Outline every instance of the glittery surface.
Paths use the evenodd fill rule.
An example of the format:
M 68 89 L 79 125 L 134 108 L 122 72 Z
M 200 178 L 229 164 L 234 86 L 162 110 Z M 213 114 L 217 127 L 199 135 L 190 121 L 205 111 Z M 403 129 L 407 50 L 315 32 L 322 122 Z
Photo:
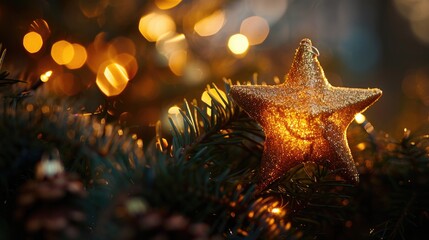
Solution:
M 334 87 L 330 85 L 317 58 L 319 52 L 312 45 L 310 39 L 303 39 L 297 49 L 293 63 L 284 83 L 276 86 L 263 86 L 259 85 L 247 86 L 232 86 L 230 93 L 236 103 L 261 125 L 266 135 L 265 143 L 260 172 L 260 181 L 258 187 L 261 190 L 280 177 L 293 167 L 302 162 L 311 161 L 324 165 L 330 170 L 334 170 L 348 182 L 357 183 L 359 178 L 346 138 L 346 130 L 356 114 L 363 111 L 371 105 L 382 95 L 382 91 L 378 89 L 363 89 Z

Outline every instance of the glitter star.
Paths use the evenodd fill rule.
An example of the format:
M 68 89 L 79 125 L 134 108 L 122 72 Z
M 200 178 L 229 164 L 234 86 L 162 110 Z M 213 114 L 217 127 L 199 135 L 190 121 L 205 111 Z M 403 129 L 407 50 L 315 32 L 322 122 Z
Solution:
M 293 167 L 303 162 L 312 161 L 333 170 L 348 182 L 355 183 L 359 182 L 359 176 L 347 142 L 346 130 L 356 114 L 362 112 L 375 102 L 382 95 L 382 91 L 378 89 L 363 89 L 334 87 L 329 83 L 317 58 L 319 54 L 309 39 L 303 39 L 296 51 L 293 63 L 284 83 L 274 86 L 264 86 L 258 85 L 242 86 L 236 85 L 231 87 L 230 93 L 235 102 L 263 127 L 266 137 L 260 171 L 260 181 L 257 189 L 262 190 L 282 176 Z

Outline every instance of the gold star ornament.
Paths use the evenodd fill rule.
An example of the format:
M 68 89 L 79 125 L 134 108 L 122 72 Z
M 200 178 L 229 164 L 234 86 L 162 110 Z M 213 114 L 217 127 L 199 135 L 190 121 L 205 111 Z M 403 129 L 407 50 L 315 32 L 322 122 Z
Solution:
M 303 39 L 296 51 L 293 63 L 284 83 L 274 86 L 249 85 L 245 86 L 236 85 L 231 87 L 230 93 L 235 102 L 263 127 L 266 137 L 260 171 L 260 181 L 257 189 L 262 190 L 281 177 L 289 170 L 300 163 L 311 161 L 324 166 L 331 170 L 335 170 L 337 174 L 350 183 L 358 183 L 359 177 L 352 155 L 347 143 L 346 130 L 356 114 L 362 112 L 379 99 L 382 94 L 381 89 L 363 89 L 336 87 L 332 86 L 327 80 L 323 70 L 317 58 L 319 54 L 309 39 Z

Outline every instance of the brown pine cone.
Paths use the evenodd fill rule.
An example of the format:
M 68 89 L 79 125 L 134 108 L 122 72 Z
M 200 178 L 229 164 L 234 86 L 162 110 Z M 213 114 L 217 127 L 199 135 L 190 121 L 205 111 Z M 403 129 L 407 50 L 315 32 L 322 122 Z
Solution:
M 152 209 L 148 210 L 148 206 L 145 201 L 138 197 L 132 197 L 123 201 L 113 209 L 113 219 L 119 231 L 115 233 L 117 234 L 113 239 L 124 239 L 128 240 L 137 239 L 160 240 L 185 239 L 189 240 L 196 239 L 200 240 L 209 239 L 216 239 L 212 236 L 210 236 L 210 227 L 206 224 L 193 222 L 185 216 L 180 214 L 173 214 L 163 210 L 157 209 Z
M 83 199 L 86 193 L 82 183 L 76 175 L 66 173 L 61 170 L 54 173 L 50 172 L 44 174 L 39 172 L 36 174 L 37 179 L 27 181 L 21 188 L 17 198 L 17 205 L 15 213 L 15 218 L 17 222 L 17 234 L 27 239 L 73 239 L 82 237 L 82 229 L 84 225 L 85 218 L 85 214 L 77 205 L 79 201 Z M 52 160 L 51 163 L 40 163 L 43 164 L 52 164 Z

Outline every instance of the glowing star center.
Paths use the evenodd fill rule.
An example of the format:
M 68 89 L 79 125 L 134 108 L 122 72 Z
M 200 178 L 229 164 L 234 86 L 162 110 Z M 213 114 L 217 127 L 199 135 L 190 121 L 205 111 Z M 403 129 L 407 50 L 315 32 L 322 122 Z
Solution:
M 320 116 L 310 116 L 307 114 L 294 112 L 289 110 L 278 109 L 274 109 L 274 112 L 270 110 L 265 111 L 264 117 L 267 121 L 267 124 L 265 126 L 267 132 L 273 131 L 279 133 L 279 135 L 283 141 L 287 141 L 293 138 L 304 140 L 311 140 L 322 137 L 322 120 Z

